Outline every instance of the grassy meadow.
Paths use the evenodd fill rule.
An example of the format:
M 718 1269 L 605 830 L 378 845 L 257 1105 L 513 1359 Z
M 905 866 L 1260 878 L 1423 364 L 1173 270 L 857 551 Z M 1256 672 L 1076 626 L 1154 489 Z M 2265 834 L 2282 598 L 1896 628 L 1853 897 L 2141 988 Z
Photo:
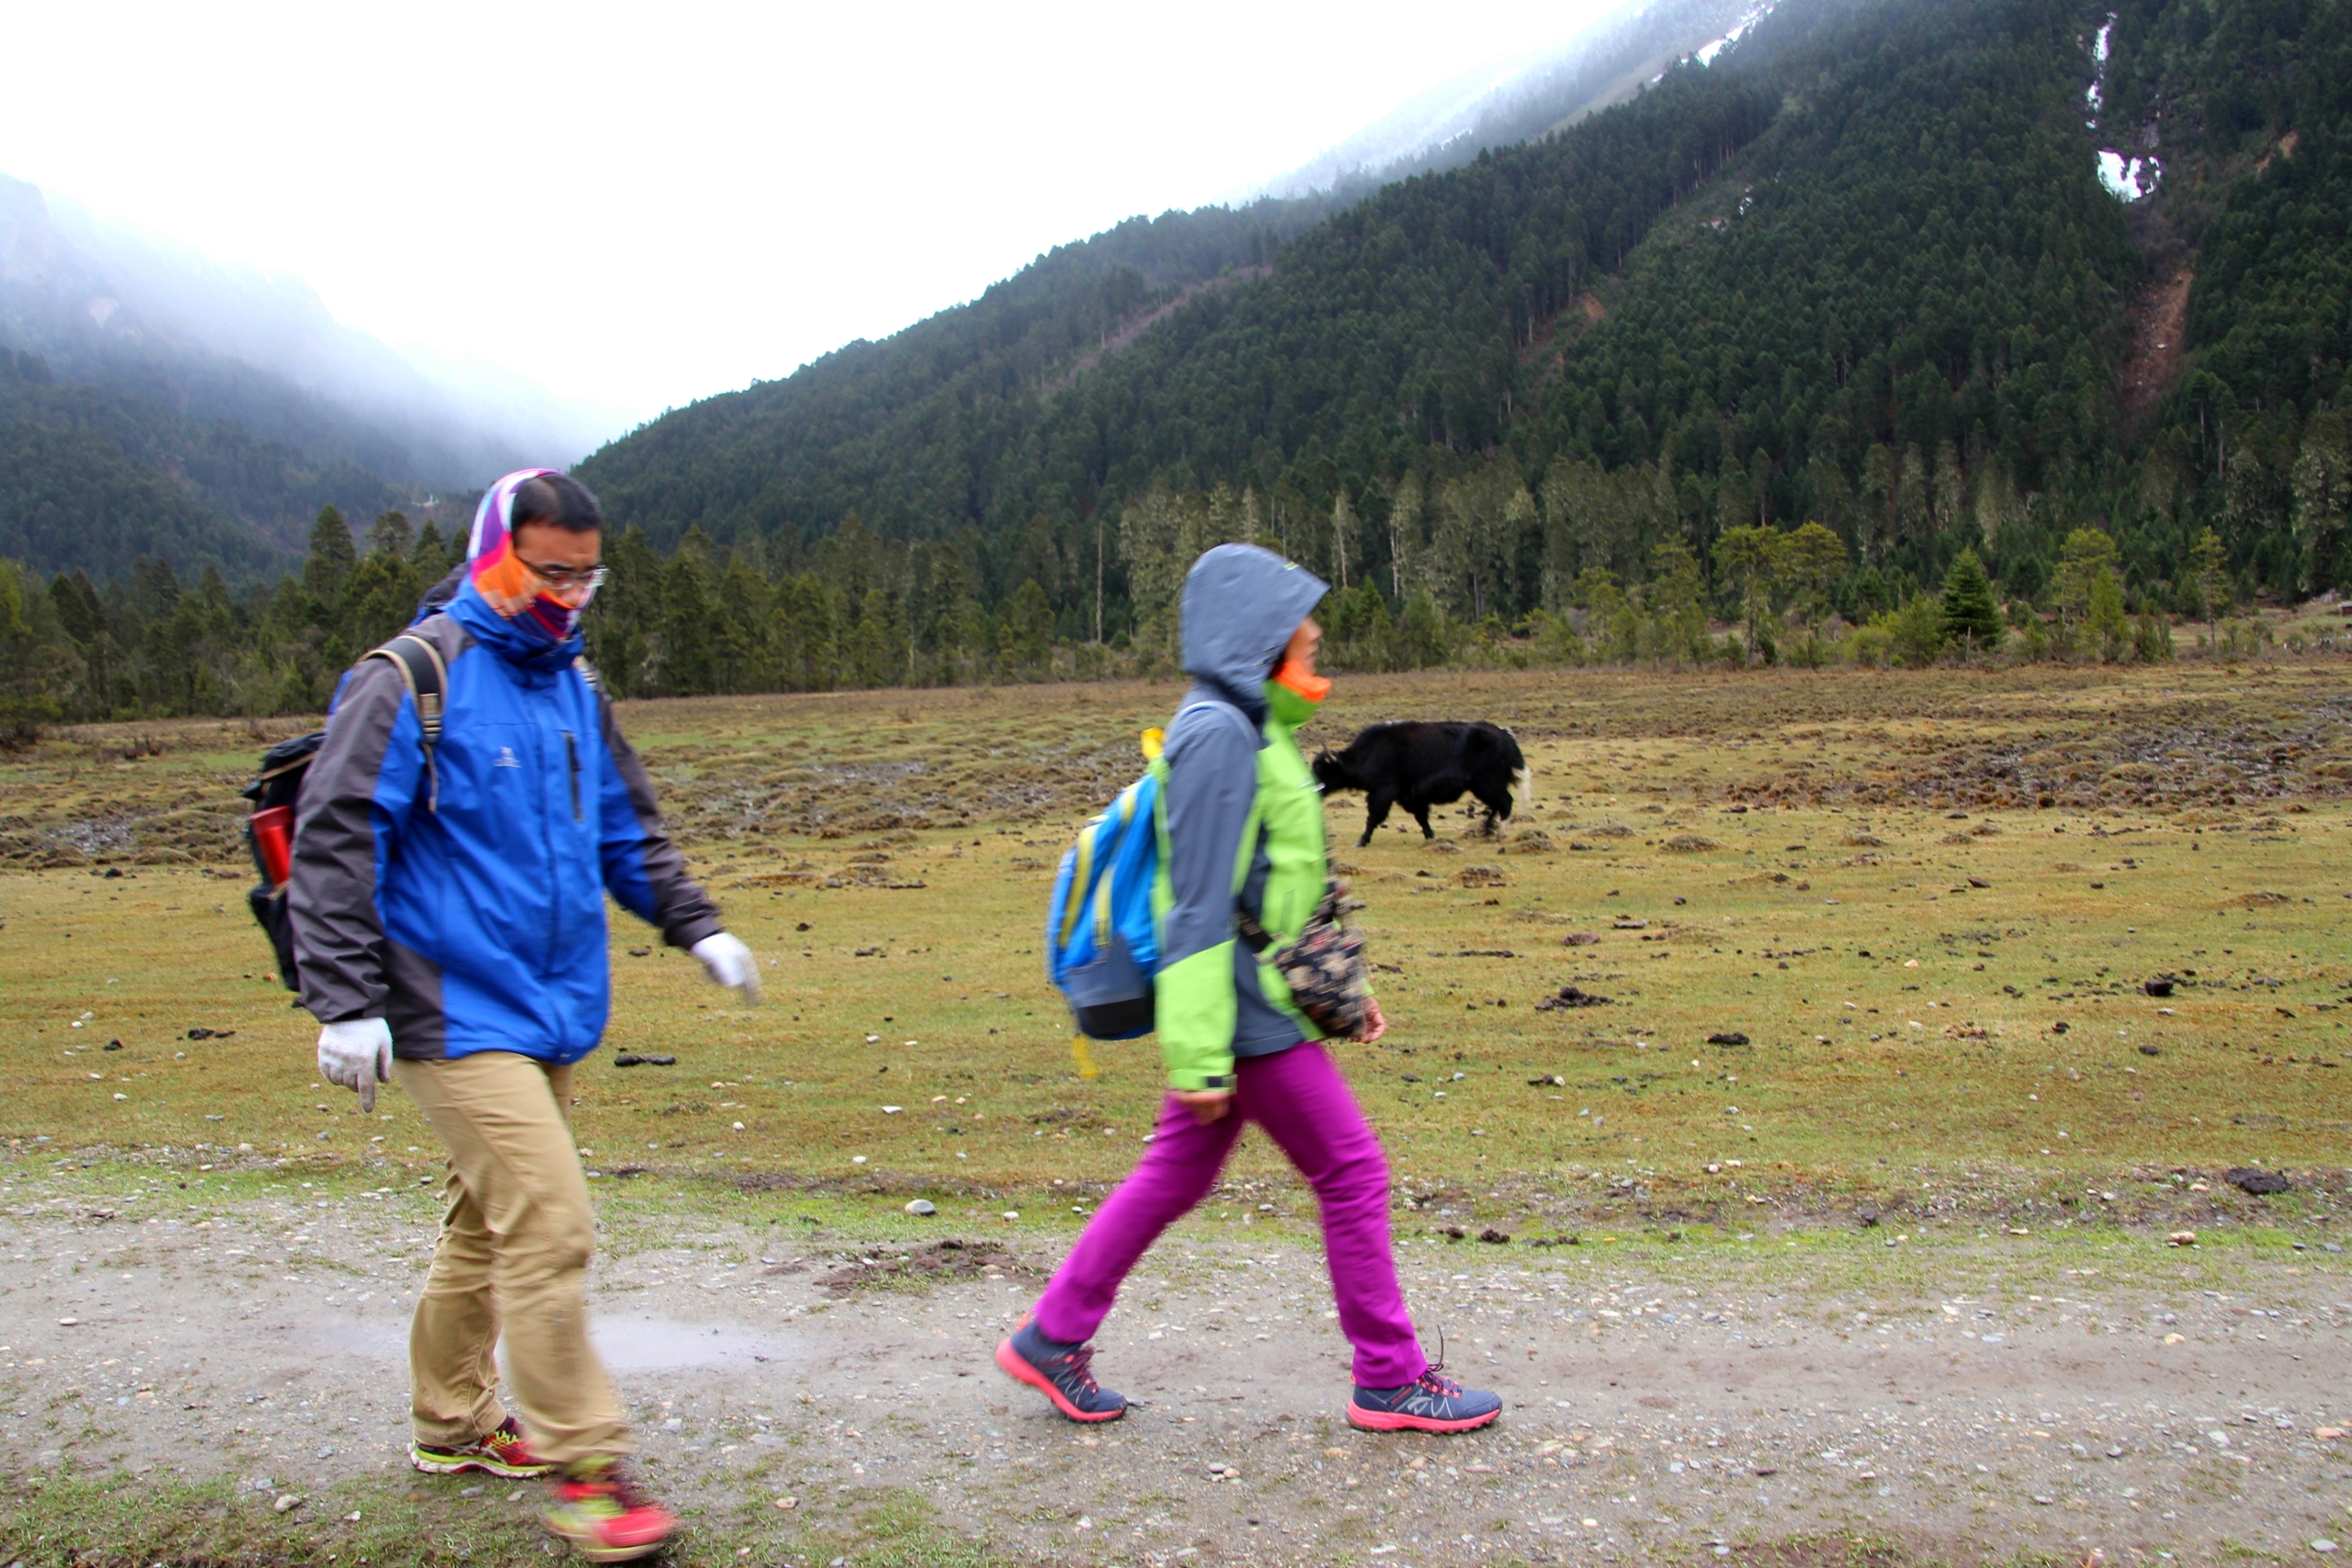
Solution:
M 1328 803 L 1335 857 L 1362 900 L 1390 1037 L 1338 1048 L 1400 1172 L 1400 1209 L 1538 1237 L 1606 1226 L 1725 1232 L 1880 1211 L 1886 1226 L 2211 1221 L 2249 1206 L 2221 1178 L 2226 1167 L 2340 1165 L 2352 1110 L 2347 1019 L 2352 680 L 2336 662 L 2250 667 L 1825 673 L 1461 672 L 1343 679 L 1311 740 L 1387 717 L 1488 717 L 1516 729 L 1533 769 L 1532 797 L 1494 838 L 1457 808 L 1427 845 L 1407 819 L 1359 849 L 1360 797 Z M 1176 686 L 1131 684 L 637 702 L 624 712 L 690 857 L 767 968 L 768 1005 L 748 1011 L 616 910 L 610 1047 L 582 1067 L 574 1117 L 586 1163 L 609 1184 L 643 1173 L 891 1207 L 915 1195 L 1021 1227 L 1066 1225 L 1132 1163 L 1158 1099 L 1151 1042 L 1094 1047 L 1099 1077 L 1082 1078 L 1037 949 L 1049 879 L 1075 826 L 1140 766 L 1135 733 L 1170 712 Z M 431 1137 L 396 1090 L 364 1120 L 348 1093 L 316 1087 L 309 1016 L 290 1008 L 246 909 L 236 792 L 275 728 L 193 722 L 69 731 L 0 765 L 0 1033 L 11 1085 L 0 1130 L 11 1156 L 98 1159 L 145 1151 L 226 1172 L 289 1161 L 362 1182 L 411 1185 L 438 1170 Z M 1262 1140 L 1249 1141 L 1212 1215 L 1233 1226 L 1306 1213 L 1311 1202 Z M 676 1066 L 614 1067 L 615 1053 L 674 1054 Z M 1605 1003 L 1538 1010 L 1570 985 Z M 2308 1184 L 2269 1214 L 2313 1213 Z

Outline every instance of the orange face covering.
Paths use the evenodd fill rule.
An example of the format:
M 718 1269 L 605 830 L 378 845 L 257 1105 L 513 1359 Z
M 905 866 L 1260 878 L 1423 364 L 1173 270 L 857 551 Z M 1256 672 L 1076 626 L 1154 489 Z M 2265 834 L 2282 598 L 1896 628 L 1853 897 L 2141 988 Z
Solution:
M 1319 704 L 1327 698 L 1332 688 L 1331 679 L 1309 672 L 1293 660 L 1286 659 L 1274 675 L 1273 681 L 1286 688 L 1310 704 Z
M 544 583 L 516 556 L 510 535 L 500 541 L 496 549 L 472 563 L 471 577 L 477 589 L 494 610 L 509 620 L 530 605 L 544 590 Z

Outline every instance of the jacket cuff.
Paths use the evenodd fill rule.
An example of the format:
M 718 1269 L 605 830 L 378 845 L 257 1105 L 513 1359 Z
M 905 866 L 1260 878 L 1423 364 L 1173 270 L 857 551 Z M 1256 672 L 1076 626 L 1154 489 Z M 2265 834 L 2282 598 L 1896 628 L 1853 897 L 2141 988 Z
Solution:
M 688 950 L 705 939 L 724 931 L 724 921 L 717 915 L 698 915 L 684 921 L 665 933 L 666 944 L 683 950 Z
M 1228 1059 L 1223 1066 L 1223 1070 L 1210 1071 L 1196 1068 L 1174 1068 L 1169 1072 L 1169 1087 L 1176 1090 L 1192 1091 L 1220 1089 L 1229 1090 L 1234 1087 L 1232 1061 Z

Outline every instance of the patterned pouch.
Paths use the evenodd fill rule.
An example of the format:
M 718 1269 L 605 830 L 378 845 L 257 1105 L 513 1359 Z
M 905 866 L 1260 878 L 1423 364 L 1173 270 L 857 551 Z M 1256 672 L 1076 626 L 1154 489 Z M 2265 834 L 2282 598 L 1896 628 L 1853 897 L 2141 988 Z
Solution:
M 1274 951 L 1271 961 L 1288 986 L 1293 1005 L 1328 1037 L 1351 1038 L 1361 1030 L 1369 1016 L 1370 1003 L 1362 937 L 1344 922 L 1349 904 L 1339 885 L 1332 882 L 1296 939 Z M 1263 953 L 1273 940 L 1253 915 L 1236 907 L 1236 932 L 1254 953 Z

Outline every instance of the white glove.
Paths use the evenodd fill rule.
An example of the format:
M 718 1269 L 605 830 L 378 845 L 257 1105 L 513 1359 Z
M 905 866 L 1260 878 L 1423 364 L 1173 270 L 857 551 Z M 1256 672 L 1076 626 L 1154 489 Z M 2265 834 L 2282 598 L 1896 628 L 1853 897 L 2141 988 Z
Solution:
M 382 1018 L 366 1018 L 323 1025 L 317 1049 L 318 1068 L 323 1079 L 358 1091 L 362 1113 L 373 1113 L 376 1084 L 390 1080 L 393 1042 L 387 1022 Z
M 723 931 L 695 943 L 688 952 L 703 963 L 710 979 L 722 986 L 739 991 L 746 1005 L 757 1005 L 762 997 L 756 959 L 742 942 Z

